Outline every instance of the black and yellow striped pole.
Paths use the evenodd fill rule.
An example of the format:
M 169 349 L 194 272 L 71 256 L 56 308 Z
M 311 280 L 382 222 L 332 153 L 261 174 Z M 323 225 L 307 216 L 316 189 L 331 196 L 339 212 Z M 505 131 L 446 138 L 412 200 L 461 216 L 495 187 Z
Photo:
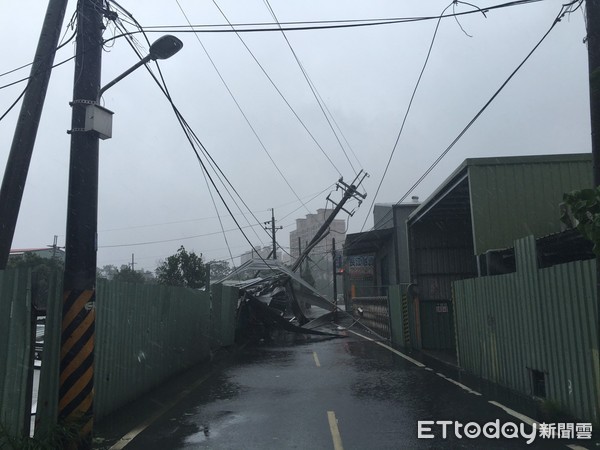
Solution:
M 68 444 L 69 448 L 90 449 L 92 441 L 94 386 L 94 353 L 96 266 L 97 207 L 98 199 L 98 161 L 99 137 L 95 131 L 85 131 L 86 107 L 96 102 L 100 87 L 103 20 L 103 0 L 79 0 L 77 8 L 77 36 L 73 100 L 69 178 L 63 308 L 62 314 L 60 375 L 58 411 L 59 422 L 77 432 L 78 437 Z

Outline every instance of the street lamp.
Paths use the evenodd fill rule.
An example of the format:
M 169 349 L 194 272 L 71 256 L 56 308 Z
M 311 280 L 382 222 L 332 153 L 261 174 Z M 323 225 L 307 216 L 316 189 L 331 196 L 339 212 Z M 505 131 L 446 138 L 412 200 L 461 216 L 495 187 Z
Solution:
M 61 326 L 61 351 L 58 420 L 81 424 L 79 449 L 90 449 L 93 424 L 95 313 L 96 289 L 97 235 L 99 138 L 111 138 L 112 113 L 97 104 L 102 93 L 135 70 L 152 60 L 169 58 L 183 47 L 182 41 L 172 36 L 164 36 L 151 45 L 150 54 L 101 89 L 100 80 L 102 49 L 102 20 L 103 0 L 89 0 L 78 3 L 77 47 L 76 52 L 71 137 L 65 257 L 65 264 Z
M 183 47 L 183 43 L 177 38 L 171 35 L 165 35 L 156 40 L 150 47 L 149 54 L 129 69 L 110 82 L 100 89 L 98 96 L 100 99 L 104 92 L 138 68 L 152 60 L 161 60 L 168 59 L 179 51 Z
M 86 117 L 84 131 L 95 131 L 100 139 L 108 139 L 112 137 L 112 118 L 113 112 L 106 108 L 98 104 L 98 103 L 104 92 L 137 69 L 152 60 L 159 60 L 167 59 L 174 55 L 183 47 L 183 43 L 177 38 L 171 35 L 165 35 L 160 38 L 151 45 L 149 50 L 149 54 L 113 80 L 100 89 L 97 97 L 97 101 L 88 103 L 86 107 Z

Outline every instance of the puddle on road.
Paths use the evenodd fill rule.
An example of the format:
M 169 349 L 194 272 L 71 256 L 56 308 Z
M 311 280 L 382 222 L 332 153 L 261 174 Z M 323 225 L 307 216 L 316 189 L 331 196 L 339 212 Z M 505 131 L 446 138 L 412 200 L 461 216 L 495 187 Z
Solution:
M 184 443 L 187 445 L 196 445 L 204 443 L 209 443 L 211 439 L 218 439 L 224 432 L 227 428 L 241 424 L 249 420 L 248 415 L 239 414 L 232 411 L 218 411 L 209 416 L 205 415 L 198 415 L 193 419 L 189 420 L 199 427 L 199 431 L 196 433 L 186 437 Z

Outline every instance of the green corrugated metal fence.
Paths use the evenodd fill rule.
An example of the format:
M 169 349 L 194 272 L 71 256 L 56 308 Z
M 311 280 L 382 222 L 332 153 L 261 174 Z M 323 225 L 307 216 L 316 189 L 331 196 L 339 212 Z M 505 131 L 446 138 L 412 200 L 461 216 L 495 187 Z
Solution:
M 212 306 L 211 317 L 211 328 L 214 345 L 221 347 L 229 346 L 234 343 L 235 333 L 235 316 L 239 296 L 238 289 L 220 284 L 216 284 L 211 287 L 212 298 L 211 301 Z
M 42 357 L 42 365 L 40 369 L 40 375 L 35 426 L 35 432 L 37 436 L 52 429 L 57 420 L 58 410 L 58 384 L 60 365 L 60 337 L 62 306 L 62 282 L 63 276 L 62 272 L 55 272 L 50 276 L 47 303 L 44 342 Z
M 213 295 L 213 302 L 222 305 L 219 316 L 211 318 L 209 293 L 195 290 L 157 285 L 135 284 L 98 280 L 95 359 L 95 390 L 94 409 L 96 421 L 163 382 L 170 377 L 210 357 L 211 333 L 218 332 L 218 338 L 212 341 L 233 343 L 235 304 L 233 300 L 237 301 L 237 289 L 225 288 Z M 58 285 L 49 301 L 38 410 L 41 426 L 55 422 L 58 378 L 58 357 L 60 342 L 61 289 Z
M 534 395 L 533 373 L 543 374 L 546 398 L 557 402 L 566 410 L 577 417 L 598 423 L 600 410 L 600 373 L 597 344 L 598 338 L 595 285 L 595 261 L 580 261 L 537 270 L 535 241 L 532 236 L 515 242 L 517 273 L 454 282 L 456 330 L 459 364 L 470 372 L 528 395 Z
M 421 347 L 426 350 L 444 350 L 455 351 L 455 339 L 452 302 L 441 300 L 427 300 L 425 301 L 421 300 L 419 304 L 420 325 L 421 333 Z
M 471 208 L 474 242 L 474 254 L 479 255 L 491 249 L 501 249 L 511 246 L 514 238 L 527 235 L 544 236 L 561 231 L 561 225 L 556 206 L 562 201 L 563 193 L 592 186 L 591 154 L 581 154 L 531 156 L 508 158 L 499 158 L 497 162 L 492 159 L 468 160 L 469 181 L 471 198 Z
M 406 347 L 410 347 L 410 335 L 408 295 L 408 284 L 402 284 L 400 285 L 391 285 L 388 290 L 391 336 L 391 341 L 395 346 Z
M 209 357 L 209 319 L 210 301 L 208 293 L 182 288 L 152 285 L 98 281 L 97 294 L 96 346 L 95 359 L 95 418 L 99 419 L 159 384 L 169 377 Z
M 26 432 L 28 420 L 30 416 L 30 403 L 26 398 L 28 373 L 30 365 L 31 333 L 31 314 L 30 273 L 26 270 L 8 270 L 0 272 L 0 423 L 10 435 L 20 435 Z M 0 436 L 0 445 L 3 440 Z
M 388 290 L 388 294 L 390 330 L 390 339 L 393 344 L 399 346 L 404 346 L 403 333 L 404 323 L 403 325 L 402 302 L 402 291 L 401 286 L 395 285 L 391 285 Z

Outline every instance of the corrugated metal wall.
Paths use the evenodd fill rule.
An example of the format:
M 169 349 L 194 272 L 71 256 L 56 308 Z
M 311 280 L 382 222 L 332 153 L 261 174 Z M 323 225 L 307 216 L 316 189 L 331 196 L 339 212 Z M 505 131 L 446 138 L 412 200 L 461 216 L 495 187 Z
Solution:
M 600 371 L 597 346 L 598 338 L 595 284 L 595 261 L 580 261 L 537 270 L 535 239 L 530 237 L 516 241 L 517 273 L 454 282 L 456 329 L 459 365 L 470 372 L 528 395 L 533 395 L 532 370 L 545 374 L 546 399 L 555 401 L 572 414 L 584 420 L 600 421 Z
M 443 221 L 431 220 L 423 220 L 411 225 L 411 269 L 413 281 L 418 287 L 418 307 L 412 308 L 411 321 L 418 321 L 413 327 L 416 334 L 413 344 L 417 348 L 454 351 L 455 347 L 453 316 L 451 302 L 453 281 L 475 276 L 476 267 L 470 230 L 464 226 L 464 221 L 449 217 Z
M 409 313 L 408 302 L 408 284 L 404 283 L 404 284 L 389 286 L 389 291 L 388 295 L 389 301 L 389 307 L 391 334 L 391 341 L 395 346 L 406 347 L 410 345 Z
M 401 286 L 397 285 L 389 286 L 388 293 L 390 330 L 391 337 L 390 337 L 392 344 L 399 346 L 404 346 L 404 324 L 402 306 L 402 295 L 405 293 Z
M 455 336 L 452 301 L 425 301 L 421 300 L 419 304 L 419 308 L 421 335 L 421 347 L 426 350 L 434 350 L 455 351 Z
M 27 270 L 8 270 L 0 272 L 0 422 L 7 432 L 13 435 L 21 435 L 26 429 L 26 419 L 30 414 L 29 408 L 30 404 L 25 397 L 27 392 L 27 382 L 29 366 L 31 337 L 31 313 L 30 276 Z M 0 436 L 0 448 L 3 440 Z
M 133 400 L 172 376 L 210 357 L 211 330 L 218 333 L 218 338 L 212 341 L 233 343 L 235 306 L 237 300 L 237 289 L 227 288 L 218 291 L 213 297 L 215 304 L 221 305 L 219 314 L 211 317 L 209 293 L 188 289 L 154 285 L 122 283 L 98 279 L 96 308 L 95 387 L 94 412 L 97 420 Z M 62 297 L 59 286 L 49 304 L 42 369 L 38 414 L 44 427 L 55 420 L 58 379 L 58 359 L 60 344 L 60 321 Z
M 470 165 L 468 170 L 471 196 L 471 212 L 473 220 L 473 235 L 475 239 L 475 254 L 481 254 L 490 249 L 499 249 L 512 247 L 514 238 L 532 234 L 539 237 L 561 231 L 559 207 L 565 192 L 592 186 L 591 155 L 567 155 L 561 158 L 559 156 L 527 162 L 515 158 L 515 163 Z
M 230 286 L 225 286 L 222 284 L 216 284 L 211 287 L 212 296 L 211 305 L 212 303 L 211 315 L 212 345 L 216 347 L 225 347 L 233 344 L 235 337 L 235 318 L 239 295 L 238 289 Z
M 62 314 L 63 278 L 63 272 L 55 271 L 49 280 L 44 341 L 40 374 L 37 409 L 36 413 L 35 428 L 36 435 L 42 435 L 52 429 L 56 422 L 58 414 L 58 384 L 60 365 L 60 334 Z
M 188 289 L 153 285 L 122 283 L 99 280 L 97 290 L 97 306 L 95 372 L 95 418 L 99 419 L 159 384 L 170 376 L 187 368 L 209 356 L 210 310 L 210 299 L 208 293 Z

